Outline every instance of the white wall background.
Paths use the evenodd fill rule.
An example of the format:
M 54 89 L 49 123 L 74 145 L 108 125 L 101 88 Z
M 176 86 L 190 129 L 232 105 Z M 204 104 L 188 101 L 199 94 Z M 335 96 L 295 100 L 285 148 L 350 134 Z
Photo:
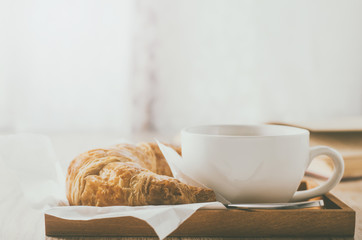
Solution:
M 33 0 L 29 1 L 21 0 L 13 0 L 9 1 L 1 0 L 0 5 L 1 26 L 0 87 L 1 95 L 0 126 L 3 130 L 22 131 L 127 131 L 131 126 L 127 113 L 130 107 L 129 101 L 130 94 L 128 90 L 130 75 L 131 42 L 132 38 L 131 19 L 132 7 L 129 1 L 64 0 L 58 1 Z
M 290 120 L 360 114 L 362 109 L 362 13 L 362 1 L 212 1 L 180 2 L 176 3 L 164 0 L 161 7 L 152 5 L 157 16 L 159 43 L 157 52 L 159 96 L 154 106 L 156 128 L 179 128 L 188 124 L 212 122 L 225 122 L 232 123 L 277 120 Z
M 0 8 L 0 129 L 4 131 L 110 131 L 124 133 L 134 131 L 157 130 L 163 132 L 176 131 L 185 125 L 204 123 L 243 123 L 330 117 L 362 114 L 362 6 L 362 2 L 357 0 L 335 1 L 320 0 L 310 1 L 265 0 L 253 1 L 222 0 L 173 1 L 165 0 L 111 1 L 83 0 L 79 1 L 11 0 L 1 0 Z

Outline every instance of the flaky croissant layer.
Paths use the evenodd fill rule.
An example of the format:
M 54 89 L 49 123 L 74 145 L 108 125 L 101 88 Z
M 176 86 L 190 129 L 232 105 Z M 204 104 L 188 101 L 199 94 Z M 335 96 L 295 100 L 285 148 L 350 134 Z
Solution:
M 180 204 L 213 201 L 215 201 L 215 196 L 212 190 L 203 188 L 195 187 L 182 183 L 173 177 L 165 159 L 156 144 L 152 143 L 142 143 L 137 145 L 123 144 L 105 149 L 97 149 L 89 151 L 80 155 L 73 160 L 69 167 L 66 181 L 67 197 L 71 205 L 111 206 L 116 205 L 126 205 L 130 206 L 147 205 L 174 204 Z M 177 151 L 180 153 L 180 149 L 172 146 Z

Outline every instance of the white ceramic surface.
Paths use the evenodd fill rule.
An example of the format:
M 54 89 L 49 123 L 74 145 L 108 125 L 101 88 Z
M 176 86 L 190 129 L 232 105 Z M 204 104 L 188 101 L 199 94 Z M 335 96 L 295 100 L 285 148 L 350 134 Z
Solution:
M 321 195 L 327 192 L 339 183 L 343 175 L 344 167 L 342 156 L 332 148 L 321 146 L 309 148 L 309 131 L 293 127 L 273 125 L 211 125 L 190 127 L 183 129 L 181 133 L 183 159 L 187 165 L 192 166 L 190 174 L 196 180 L 213 189 L 233 203 L 283 202 L 298 201 Z M 319 187 L 311 190 L 296 192 L 304 174 L 312 159 L 318 155 L 328 155 L 333 159 L 335 170 L 331 178 Z

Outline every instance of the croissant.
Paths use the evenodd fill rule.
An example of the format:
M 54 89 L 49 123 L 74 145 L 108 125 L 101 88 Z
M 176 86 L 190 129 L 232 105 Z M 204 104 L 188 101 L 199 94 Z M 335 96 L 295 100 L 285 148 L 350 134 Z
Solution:
M 121 144 L 113 147 L 102 149 L 94 149 L 79 155 L 69 165 L 66 181 L 66 185 L 67 197 L 71 205 L 108 206 L 121 205 L 135 206 L 144 205 L 179 204 L 215 201 L 215 193 L 210 189 L 196 187 L 185 184 L 172 177 L 171 171 L 157 144 L 151 143 L 141 143 L 136 145 L 128 144 Z M 170 145 L 179 153 L 181 149 Z

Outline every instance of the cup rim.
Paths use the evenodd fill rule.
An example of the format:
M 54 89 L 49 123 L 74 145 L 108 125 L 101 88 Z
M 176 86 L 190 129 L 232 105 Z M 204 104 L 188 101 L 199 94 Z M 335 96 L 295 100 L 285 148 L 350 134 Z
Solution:
M 181 131 L 181 134 L 186 134 L 195 136 L 206 137 L 212 137 L 219 138 L 217 137 L 228 138 L 265 138 L 286 137 L 295 136 L 308 135 L 310 134 L 309 130 L 302 128 L 284 125 L 270 124 L 207 124 L 205 125 L 196 125 L 184 127 Z M 231 135 L 225 134 L 203 133 L 192 131 L 192 129 L 208 128 L 212 128 L 217 127 L 221 128 L 225 127 L 248 128 L 277 128 L 290 130 L 290 133 L 277 134 L 261 135 Z

